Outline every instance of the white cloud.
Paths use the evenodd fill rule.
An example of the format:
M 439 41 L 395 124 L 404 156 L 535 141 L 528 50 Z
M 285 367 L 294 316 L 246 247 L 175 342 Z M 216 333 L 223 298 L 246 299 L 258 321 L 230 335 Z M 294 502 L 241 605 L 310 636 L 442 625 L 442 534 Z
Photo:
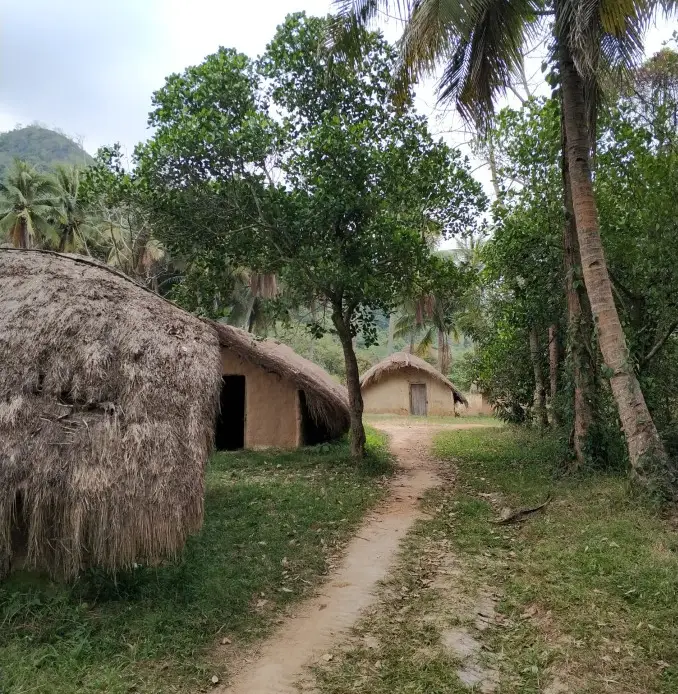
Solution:
M 100 145 L 120 141 L 130 150 L 147 135 L 146 121 L 153 91 L 162 86 L 165 77 L 201 60 L 222 45 L 232 47 L 253 56 L 262 52 L 277 26 L 289 12 L 304 10 L 311 14 L 325 14 L 333 8 L 330 0 L 118 0 L 23 0 L 4 5 L 0 46 L 0 130 L 6 130 L 18 123 L 41 122 L 83 139 L 85 147 L 92 153 Z M 453 112 L 435 108 L 434 81 L 428 80 L 419 89 L 418 105 L 421 111 L 430 116 L 433 129 L 438 132 L 449 131 L 445 138 L 454 145 L 466 139 Z M 655 53 L 676 27 L 675 23 L 661 22 L 647 37 L 647 54 Z M 399 32 L 399 23 L 391 20 L 384 27 L 387 38 L 395 39 Z

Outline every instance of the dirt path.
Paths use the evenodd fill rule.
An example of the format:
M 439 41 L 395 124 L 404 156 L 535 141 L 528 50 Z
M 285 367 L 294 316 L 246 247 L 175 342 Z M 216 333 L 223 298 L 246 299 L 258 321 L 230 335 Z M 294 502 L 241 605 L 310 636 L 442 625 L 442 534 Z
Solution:
M 386 576 L 396 556 L 400 542 L 420 514 L 418 501 L 425 491 L 442 483 L 436 472 L 436 466 L 429 454 L 432 436 L 443 429 L 460 429 L 469 427 L 465 423 L 445 425 L 410 424 L 405 422 L 387 420 L 373 425 L 390 435 L 391 450 L 397 456 L 401 471 L 392 482 L 390 495 L 383 505 L 371 513 L 348 546 L 342 563 L 323 587 L 321 594 L 301 605 L 295 615 L 286 620 L 279 630 L 251 655 L 251 662 L 238 672 L 229 687 L 218 689 L 223 694 L 295 694 L 299 691 L 298 684 L 304 677 L 305 667 L 319 661 L 322 657 L 356 621 L 362 612 L 372 601 L 376 584 Z

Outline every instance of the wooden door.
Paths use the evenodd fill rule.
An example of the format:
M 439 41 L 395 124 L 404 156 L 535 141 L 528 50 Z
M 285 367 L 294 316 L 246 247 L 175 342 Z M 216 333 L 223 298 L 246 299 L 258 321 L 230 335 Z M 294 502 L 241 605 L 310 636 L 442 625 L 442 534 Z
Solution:
M 417 416 L 427 416 L 427 391 L 426 384 L 410 384 L 410 414 Z

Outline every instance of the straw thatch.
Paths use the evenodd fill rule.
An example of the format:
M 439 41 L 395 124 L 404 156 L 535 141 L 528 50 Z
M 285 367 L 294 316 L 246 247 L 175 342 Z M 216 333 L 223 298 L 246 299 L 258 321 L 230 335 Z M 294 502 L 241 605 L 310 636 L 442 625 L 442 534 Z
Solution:
M 69 578 L 91 564 L 116 569 L 173 555 L 184 546 L 187 535 L 199 529 L 203 518 L 204 467 L 211 448 L 221 377 L 218 340 L 211 327 L 113 270 L 87 259 L 37 251 L 0 249 L 0 571 L 7 566 L 20 534 L 26 544 L 25 565 Z
M 299 355 L 289 347 L 275 340 L 269 339 L 257 339 L 252 334 L 228 325 L 214 322 L 221 346 L 233 352 L 243 359 L 294 383 L 297 388 L 304 391 L 309 412 L 317 424 L 321 425 L 333 436 L 339 436 L 348 430 L 350 422 L 347 391 L 343 386 L 334 380 L 321 367 Z
M 447 378 L 428 363 L 422 359 L 414 355 L 404 352 L 396 352 L 370 368 L 361 378 L 361 388 L 365 388 L 377 383 L 385 377 L 404 368 L 408 368 L 420 371 L 425 373 L 447 387 L 452 391 L 454 401 L 468 406 L 468 402 L 461 392 Z

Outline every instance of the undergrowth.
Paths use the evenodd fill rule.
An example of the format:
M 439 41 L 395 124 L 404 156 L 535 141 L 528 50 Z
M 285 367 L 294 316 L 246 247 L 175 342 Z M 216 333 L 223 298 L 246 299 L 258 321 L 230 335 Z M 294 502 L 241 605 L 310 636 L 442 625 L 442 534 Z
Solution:
M 226 678 L 225 666 L 212 656 L 222 638 L 238 644 L 263 636 L 284 606 L 308 594 L 326 571 L 327 561 L 351 534 L 367 509 L 383 495 L 381 480 L 391 467 L 384 438 L 372 430 L 368 431 L 369 455 L 361 468 L 351 463 L 346 442 L 287 452 L 275 451 L 218 454 L 210 461 L 206 478 L 205 521 L 202 531 L 190 539 L 180 559 L 158 567 L 143 567 L 113 576 L 92 570 L 68 587 L 28 574 L 15 575 L 0 586 L 0 692 L 4 694 L 96 692 L 117 693 L 192 692 L 211 687 L 211 677 Z
M 455 482 L 428 494 L 423 504 L 432 517 L 419 522 L 407 539 L 397 568 L 382 588 L 378 605 L 357 626 L 353 640 L 317 672 L 322 694 L 425 694 L 473 692 L 459 679 L 470 664 L 446 645 L 446 635 L 459 630 L 478 643 L 476 666 L 496 670 L 497 692 L 504 694 L 651 694 L 674 694 L 678 689 L 678 542 L 672 522 L 628 488 L 626 477 L 592 471 L 574 478 L 563 473 L 564 450 L 559 442 L 523 428 L 489 428 L 445 432 L 436 439 L 435 451 L 444 469 L 454 473 Z M 532 507 L 551 496 L 550 504 L 518 525 L 493 524 L 505 508 Z

